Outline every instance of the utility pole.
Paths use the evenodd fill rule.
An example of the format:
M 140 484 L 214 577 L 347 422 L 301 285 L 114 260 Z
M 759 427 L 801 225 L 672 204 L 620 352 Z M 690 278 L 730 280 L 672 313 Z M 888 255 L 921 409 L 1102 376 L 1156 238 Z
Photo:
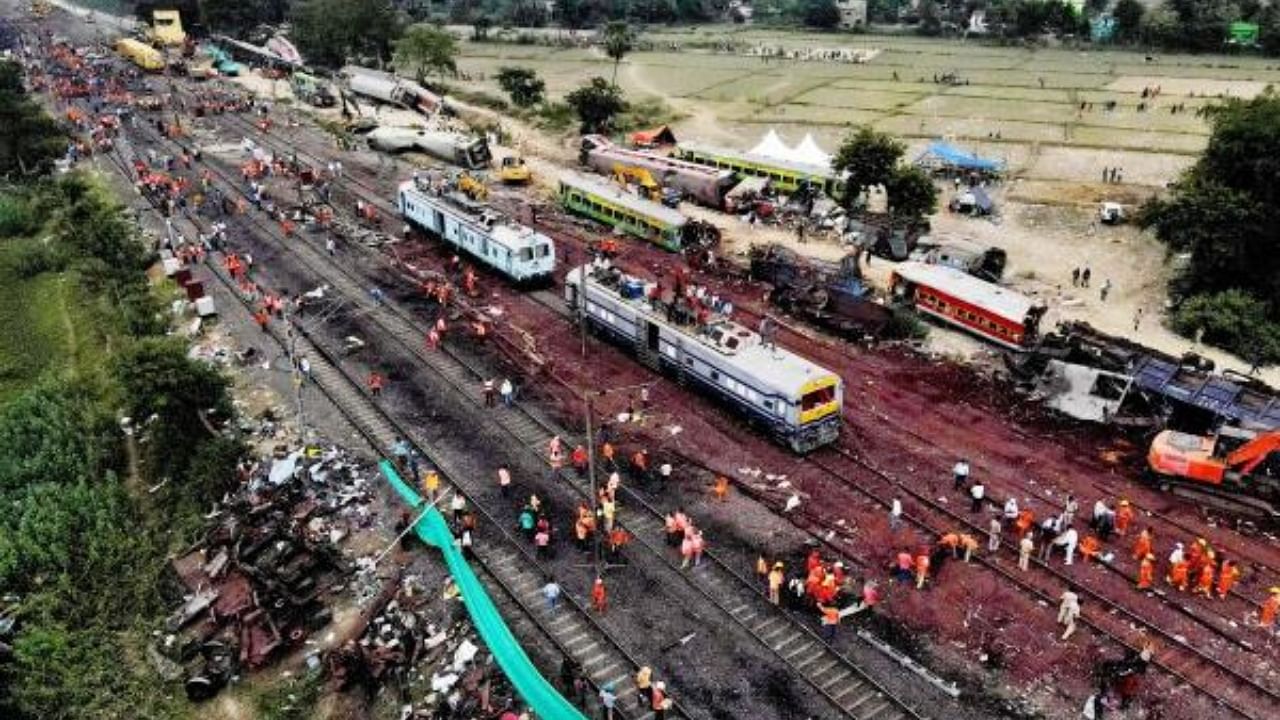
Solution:
M 594 518 L 599 518 L 599 508 L 595 466 L 595 455 L 592 420 L 593 410 L 590 391 L 584 390 L 583 397 L 585 408 L 585 432 L 588 451 L 588 475 L 591 497 L 591 511 Z M 597 578 L 602 575 L 604 569 L 601 554 L 601 531 L 597 527 L 597 532 L 593 533 L 593 561 Z

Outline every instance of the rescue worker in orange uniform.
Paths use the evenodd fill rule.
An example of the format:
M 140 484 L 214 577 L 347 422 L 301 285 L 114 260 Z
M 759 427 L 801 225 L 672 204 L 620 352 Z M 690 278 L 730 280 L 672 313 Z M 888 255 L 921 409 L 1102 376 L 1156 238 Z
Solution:
M 1082 556 L 1086 561 L 1095 560 L 1101 551 L 1100 541 L 1093 535 L 1086 535 L 1082 541 L 1079 549 Z
M 954 532 L 948 532 L 940 538 L 938 545 L 950 551 L 953 557 L 959 558 L 960 552 L 960 535 Z
M 1139 570 L 1137 584 L 1137 588 L 1143 590 L 1151 588 L 1154 579 L 1155 565 L 1155 555 L 1147 554 L 1143 559 L 1140 565 Z
M 1028 532 L 1031 528 L 1035 520 L 1034 512 L 1028 508 L 1024 508 L 1019 513 L 1015 522 L 1015 536 L 1020 537 Z
M 915 563 L 916 585 L 917 589 L 922 589 L 928 578 L 930 563 L 929 555 L 926 549 L 921 549 L 915 558 L 914 565 Z
M 1123 498 L 1119 503 L 1115 517 L 1115 529 L 1118 535 L 1122 537 L 1126 535 L 1127 529 L 1131 523 L 1134 517 L 1134 512 L 1128 500 Z
M 1148 527 L 1144 529 L 1135 542 L 1133 549 L 1133 559 L 1140 559 L 1152 554 L 1153 550 L 1153 533 L 1151 528 Z
M 963 551 L 963 559 L 966 563 L 970 562 L 973 554 L 978 548 L 980 543 L 973 535 L 966 533 L 960 533 L 960 547 Z
M 1197 586 L 1193 594 L 1201 594 L 1211 598 L 1214 581 L 1215 565 L 1211 558 L 1203 564 L 1197 578 Z
M 1169 584 L 1181 591 L 1186 592 L 1189 578 L 1189 562 L 1184 559 L 1172 565 L 1166 579 Z
M 1259 625 L 1264 628 L 1270 628 L 1274 626 L 1277 614 L 1280 609 L 1280 586 L 1270 588 L 1270 596 L 1261 604 L 1259 619 Z
M 1220 566 L 1218 583 L 1216 588 L 1219 599 L 1225 599 L 1240 576 L 1240 571 L 1237 565 L 1231 562 L 1227 559 L 1223 558 Z
M 571 453 L 571 461 L 575 471 L 580 476 L 584 476 L 588 468 L 588 453 L 585 447 L 581 445 L 577 445 Z
M 1186 557 L 1188 564 L 1190 573 L 1194 574 L 1198 574 L 1205 557 L 1208 547 L 1207 543 L 1204 538 L 1197 538 L 1186 553 Z
M 592 604 L 596 611 L 603 615 L 606 612 L 607 606 L 607 597 L 604 583 L 602 578 L 596 577 L 591 593 L 591 598 Z
M 726 500 L 729 489 L 729 482 L 728 478 L 722 475 L 718 475 L 713 486 L 713 494 L 717 500 L 722 501 Z

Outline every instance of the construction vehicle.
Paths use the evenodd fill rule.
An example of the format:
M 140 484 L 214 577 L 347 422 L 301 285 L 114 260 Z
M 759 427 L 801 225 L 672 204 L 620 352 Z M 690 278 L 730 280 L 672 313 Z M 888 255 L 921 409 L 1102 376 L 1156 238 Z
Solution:
M 521 185 L 528 184 L 531 180 L 531 172 L 524 160 L 518 156 L 505 156 L 501 161 L 498 172 L 498 177 L 502 183 L 510 185 Z
M 153 10 L 151 25 L 147 33 L 147 40 L 158 47 L 179 47 L 185 45 L 187 37 L 183 27 L 179 11 L 171 9 L 163 10 Z
M 668 207 L 677 207 L 681 196 L 679 192 L 673 189 L 664 190 L 656 181 L 648 170 L 643 168 L 615 163 L 612 168 L 614 179 L 625 189 L 634 183 L 642 197 L 653 202 L 658 202 Z
M 1114 202 L 1104 202 L 1100 204 L 1099 213 L 1099 218 L 1102 223 L 1108 225 L 1117 225 L 1122 223 L 1126 220 L 1123 206 Z
M 291 75 L 290 83 L 293 94 L 297 99 L 306 102 L 315 107 L 332 107 L 336 105 L 337 100 L 329 84 L 320 78 L 301 71 L 296 71 Z
M 472 200 L 478 202 L 482 202 L 486 200 L 488 196 L 488 188 L 482 180 L 466 172 L 462 172 L 458 176 L 456 181 L 458 190 Z
M 1202 436 L 1170 430 L 1161 431 L 1153 440 L 1147 456 L 1150 473 L 1161 487 L 1183 495 L 1205 499 L 1214 505 L 1249 514 L 1280 520 L 1280 430 L 1260 432 L 1227 426 L 1218 430 L 1216 435 Z
M 123 38 L 116 42 L 116 50 L 123 57 L 144 70 L 151 72 L 163 71 L 166 66 L 164 55 L 151 46 L 129 38 Z

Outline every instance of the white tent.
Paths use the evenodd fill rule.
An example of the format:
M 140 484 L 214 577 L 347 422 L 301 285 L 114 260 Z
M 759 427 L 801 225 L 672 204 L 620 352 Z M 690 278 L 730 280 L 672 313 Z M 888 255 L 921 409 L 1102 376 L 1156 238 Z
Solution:
M 821 149 L 817 144 L 811 134 L 807 134 L 804 138 L 792 153 L 792 158 L 799 162 L 826 167 L 830 165 L 832 156 Z
M 761 142 L 751 150 L 751 154 L 774 159 L 790 159 L 794 152 L 784 143 L 774 129 L 770 129 Z

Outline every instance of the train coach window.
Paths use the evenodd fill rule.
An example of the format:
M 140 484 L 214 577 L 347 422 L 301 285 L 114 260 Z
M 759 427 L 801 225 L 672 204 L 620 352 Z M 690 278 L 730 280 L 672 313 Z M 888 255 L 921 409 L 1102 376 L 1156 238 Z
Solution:
M 771 412 L 775 409 L 774 401 L 767 399 L 763 401 L 763 405 L 765 409 Z
M 549 245 L 544 244 L 540 244 L 536 247 L 537 257 L 547 257 L 550 253 L 550 249 Z
M 523 261 L 527 261 L 532 260 L 533 256 L 533 252 L 532 248 L 523 248 L 519 250 L 519 259 Z
M 801 400 L 801 411 L 808 411 L 831 402 L 835 399 L 835 386 L 828 386 L 828 387 L 813 391 L 804 395 Z

